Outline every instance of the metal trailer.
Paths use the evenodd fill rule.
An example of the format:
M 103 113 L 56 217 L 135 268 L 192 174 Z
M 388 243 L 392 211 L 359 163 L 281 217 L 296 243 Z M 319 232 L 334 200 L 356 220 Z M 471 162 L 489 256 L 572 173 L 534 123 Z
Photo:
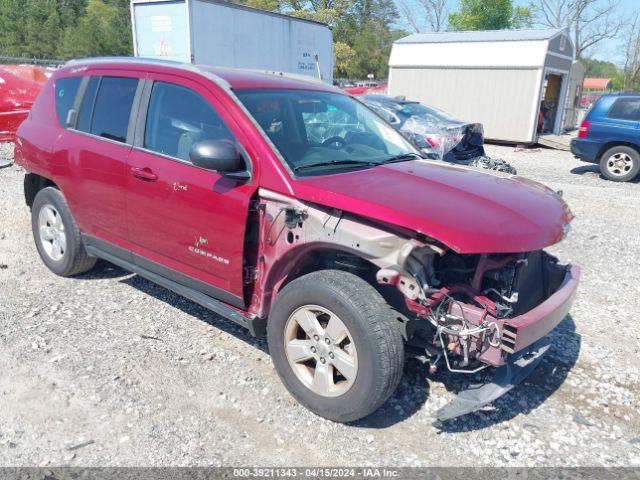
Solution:
M 567 29 L 523 30 L 430 33 L 410 35 L 395 42 L 389 60 L 389 94 L 403 96 L 443 110 L 467 121 L 483 123 L 486 139 L 527 144 L 537 142 L 541 137 L 561 135 L 575 51 Z M 539 131 L 540 111 L 544 118 L 544 131 Z
M 305 75 L 331 82 L 333 77 L 333 42 L 332 31 L 327 24 L 254 9 L 218 0 L 131 0 L 131 12 L 134 52 L 135 56 L 219 66 L 253 69 Z

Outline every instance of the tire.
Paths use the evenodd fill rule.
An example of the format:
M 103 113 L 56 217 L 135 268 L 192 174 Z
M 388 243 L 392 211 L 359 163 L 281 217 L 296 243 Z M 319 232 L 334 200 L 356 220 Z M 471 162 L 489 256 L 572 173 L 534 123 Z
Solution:
M 601 172 L 604 177 L 611 181 L 622 182 L 631 181 L 637 176 L 640 171 L 640 153 L 636 150 L 630 147 L 624 146 L 616 146 L 605 151 L 601 158 L 600 162 Z
M 374 411 L 390 397 L 400 381 L 404 364 L 404 346 L 394 313 L 378 292 L 361 278 L 346 272 L 335 270 L 322 270 L 300 277 L 284 287 L 278 295 L 267 324 L 268 346 L 276 369 L 283 383 L 295 399 L 318 415 L 337 422 L 349 422 L 365 417 Z M 314 317 L 317 321 L 314 328 L 310 328 Z M 318 333 L 319 341 L 313 339 L 313 333 Z
M 97 259 L 88 255 L 81 239 L 80 231 L 61 192 L 54 187 L 46 187 L 36 194 L 32 207 L 32 229 L 35 243 L 41 259 L 50 270 L 58 275 L 65 277 L 71 276 L 88 271 L 95 265 Z

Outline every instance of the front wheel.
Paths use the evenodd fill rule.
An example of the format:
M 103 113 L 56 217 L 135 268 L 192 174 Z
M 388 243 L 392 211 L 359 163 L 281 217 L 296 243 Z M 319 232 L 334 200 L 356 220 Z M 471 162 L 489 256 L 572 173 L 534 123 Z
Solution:
M 600 163 L 602 175 L 606 178 L 613 181 L 622 182 L 631 181 L 637 176 L 640 171 L 640 153 L 631 147 L 621 146 L 616 146 L 608 150 L 602 155 Z
M 343 271 L 323 270 L 300 277 L 284 287 L 278 296 L 267 324 L 269 349 L 277 372 L 290 393 L 301 403 L 318 415 L 339 422 L 353 421 L 367 416 L 379 407 L 394 391 L 400 380 L 404 363 L 404 347 L 393 311 L 375 289 L 359 277 Z

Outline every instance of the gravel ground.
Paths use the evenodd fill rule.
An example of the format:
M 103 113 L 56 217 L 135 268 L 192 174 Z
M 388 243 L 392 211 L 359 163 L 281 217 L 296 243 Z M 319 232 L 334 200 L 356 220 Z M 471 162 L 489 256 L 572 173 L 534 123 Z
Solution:
M 451 399 L 465 379 L 441 372 L 432 376 L 416 361 L 408 362 L 399 390 L 376 414 L 353 425 L 336 424 L 314 416 L 291 399 L 274 372 L 264 340 L 255 340 L 239 327 L 147 281 L 101 261 L 94 271 L 73 279 L 56 278 L 39 260 L 32 239 L 28 209 L 22 199 L 22 172 L 16 165 L 0 170 L 0 428 L 0 465 L 24 466 L 307 465 L 472 466 L 476 465 L 545 466 L 640 466 L 640 365 L 638 346 L 640 331 L 635 323 L 640 306 L 640 198 L 637 184 L 617 184 L 600 179 L 596 167 L 578 162 L 569 153 L 547 150 L 527 153 L 515 152 L 513 147 L 488 146 L 489 154 L 510 161 L 523 175 L 562 190 L 576 217 L 570 237 L 550 251 L 584 268 L 581 286 L 573 310 L 553 334 L 553 347 L 532 377 L 490 407 L 438 430 L 431 425 L 433 412 Z

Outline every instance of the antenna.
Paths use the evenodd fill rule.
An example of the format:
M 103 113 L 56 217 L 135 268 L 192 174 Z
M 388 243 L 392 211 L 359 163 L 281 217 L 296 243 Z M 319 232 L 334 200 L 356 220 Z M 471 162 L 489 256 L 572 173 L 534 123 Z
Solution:
M 318 78 L 321 80 L 323 80 L 320 68 L 319 60 L 319 56 L 317 52 L 316 53 L 315 51 L 314 56 Z

